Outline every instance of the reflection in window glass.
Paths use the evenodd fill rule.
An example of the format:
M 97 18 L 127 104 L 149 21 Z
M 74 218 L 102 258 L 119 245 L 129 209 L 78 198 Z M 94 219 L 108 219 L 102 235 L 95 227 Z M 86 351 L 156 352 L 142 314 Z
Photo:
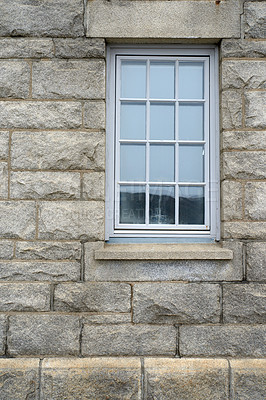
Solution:
M 145 181 L 145 145 L 122 144 L 120 147 L 120 181 Z
M 204 187 L 180 186 L 179 189 L 179 224 L 189 224 L 204 225 Z
M 204 108 L 203 104 L 197 104 L 181 103 L 179 106 L 179 140 L 204 140 Z
M 120 133 L 120 139 L 145 139 L 145 135 L 146 127 L 145 129 L 146 121 L 146 108 L 145 103 L 134 103 L 122 102 L 121 105 Z
M 204 182 L 204 146 L 198 145 L 179 145 L 179 182 Z
M 145 186 L 125 185 L 120 185 L 120 223 L 127 224 L 145 224 Z
M 121 98 L 146 98 L 146 62 L 136 61 L 122 61 L 121 66 Z
M 149 207 L 149 224 L 175 224 L 175 190 L 173 186 L 150 186 Z
M 174 174 L 174 156 L 175 152 L 174 149 L 174 145 L 159 145 L 155 144 L 150 146 L 150 181 L 157 182 L 173 182 L 175 177 Z
M 151 103 L 150 110 L 150 139 L 155 140 L 174 140 L 175 136 L 175 108 L 174 103 Z
M 175 90 L 174 92 L 175 84 L 175 62 L 159 62 L 155 61 L 150 63 L 150 98 L 157 99 L 173 99 L 175 96 Z
M 179 62 L 179 99 L 203 99 L 204 95 L 204 78 L 203 80 L 204 74 L 204 62 Z

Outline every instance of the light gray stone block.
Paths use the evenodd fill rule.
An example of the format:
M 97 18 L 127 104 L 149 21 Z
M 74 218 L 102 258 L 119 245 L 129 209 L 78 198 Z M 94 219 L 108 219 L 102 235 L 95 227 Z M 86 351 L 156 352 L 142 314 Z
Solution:
M 12 172 L 10 179 L 10 198 L 27 199 L 71 199 L 80 198 L 80 174 L 72 172 L 30 172 Z
M 85 102 L 84 107 L 84 126 L 85 128 L 94 129 L 104 129 L 105 127 L 105 103 L 102 101 L 93 101 L 89 102 Z
M 245 215 L 249 218 L 255 220 L 266 220 L 266 182 L 250 182 L 245 185 Z
M 222 220 L 242 219 L 242 185 L 240 182 L 232 181 L 223 181 L 221 187 L 222 188 L 221 193 L 221 216 Z
M 52 241 L 45 242 L 41 241 L 31 242 L 24 242 L 20 241 L 16 243 L 16 251 L 15 255 L 17 259 L 34 260 L 81 260 L 81 244 L 77 242 L 50 242 Z
M 266 361 L 262 359 L 246 359 L 244 360 L 230 360 L 231 371 L 232 375 L 232 390 L 233 398 L 237 400 L 251 400 L 249 399 L 264 400 L 265 398 L 265 387 L 266 365 Z
M 257 60 L 226 60 L 222 62 L 222 85 L 223 89 L 238 89 L 242 88 L 249 89 L 262 89 L 266 88 L 266 82 L 265 78 L 266 72 L 266 64 L 264 60 L 259 61 Z
M 55 52 L 55 56 L 59 58 L 74 58 L 78 59 L 83 58 L 104 58 L 105 54 L 105 43 L 104 39 L 86 38 L 78 38 L 74 39 L 70 38 L 56 38 L 54 40 Z
M 19 61 L 0 61 L 0 98 L 21 98 L 23 99 L 29 97 L 30 83 L 30 66 L 27 62 Z
M 236 90 L 226 90 L 222 92 L 221 112 L 222 110 L 222 125 L 223 129 L 239 129 L 242 125 L 242 101 L 241 92 Z
M 224 179 L 265 179 L 266 175 L 265 167 L 266 159 L 266 152 L 264 151 L 248 152 L 243 151 L 239 152 L 223 152 L 223 170 L 222 174 Z
M 235 221 L 237 222 L 224 222 L 222 228 L 222 230 L 223 238 L 244 239 L 265 239 L 266 237 L 266 223 L 264 222 L 247 222 L 245 221 L 241 222 Z
M 118 314 L 114 313 L 106 314 L 108 313 L 103 313 L 99 314 L 84 314 L 83 316 L 83 320 L 84 324 L 101 324 L 99 325 L 113 324 L 117 325 L 118 324 L 123 324 L 130 323 L 131 321 L 131 314 L 129 313 L 122 313 Z
M 251 242 L 247 244 L 247 279 L 250 281 L 261 281 L 266 280 L 266 267 L 265 269 L 266 261 L 266 243 L 264 242 Z
M 259 150 L 266 149 L 266 131 L 236 131 L 232 132 L 228 131 L 224 131 L 222 135 L 222 148 L 225 150 L 233 149 L 238 150 Z
M 50 287 L 48 284 L 38 283 L 0 283 L 0 311 L 49 311 L 50 307 Z
M 105 174 L 102 172 L 91 172 L 89 173 L 84 173 L 83 176 L 83 199 L 88 200 L 104 200 L 105 182 Z
M 6 162 L 0 162 L 0 198 L 3 199 L 7 199 L 8 195 L 8 163 Z
M 172 326 L 140 325 L 123 324 L 119 325 L 84 325 L 82 336 L 82 356 L 117 356 L 132 355 L 136 356 L 145 355 L 157 355 L 174 356 L 176 351 L 176 329 Z
M 0 159 L 4 159 L 3 160 L 8 158 L 9 144 L 9 132 L 5 131 L 0 131 Z
M 265 2 L 261 2 L 257 1 L 258 2 L 245 2 L 244 6 L 245 24 L 245 37 L 250 38 L 266 38 L 265 16 L 266 14 L 266 6 Z
M 250 41 L 242 39 L 224 39 L 221 43 L 221 57 L 237 57 L 258 58 L 262 58 L 266 56 L 266 41 Z
M 131 287 L 129 284 L 119 283 L 78 283 L 74 284 L 60 284 L 55 287 L 54 298 L 54 309 L 58 311 L 92 312 L 130 312 L 131 306 Z
M 193 283 L 189 284 L 177 283 L 142 283 L 133 285 L 133 322 L 138 323 L 188 324 L 207 323 L 214 323 L 220 321 L 220 290 L 219 285 L 211 284 L 199 284 Z
M 10 241 L 0 241 L 0 259 L 5 259 L 7 260 L 13 258 L 14 250 L 14 242 Z
M 34 58 L 53 57 L 53 43 L 52 39 L 34 38 L 13 38 L 0 38 L 0 58 L 4 59 L 11 58 Z
M 5 343 L 6 339 L 7 323 L 6 317 L 4 315 L 0 315 L 0 355 L 4 355 L 5 353 Z
M 266 91 L 260 91 L 258 92 L 247 92 L 245 95 L 245 123 L 247 127 L 265 129 L 266 127 L 266 111 L 265 107 L 266 99 Z
M 35 237 L 36 225 L 36 209 L 34 201 L 0 201 L 0 237 L 5 238 L 33 239 Z

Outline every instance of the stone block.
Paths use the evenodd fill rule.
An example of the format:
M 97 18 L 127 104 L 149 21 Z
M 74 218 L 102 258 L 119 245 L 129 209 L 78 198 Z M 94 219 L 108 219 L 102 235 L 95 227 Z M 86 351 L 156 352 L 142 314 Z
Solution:
M 105 103 L 102 101 L 93 101 L 89 102 L 89 101 L 84 103 L 84 126 L 85 128 L 94 129 L 104 129 L 105 127 Z
M 68 61 L 62 60 L 33 62 L 32 83 L 32 94 L 33 98 L 44 99 L 62 99 L 66 98 L 73 99 L 100 99 L 105 97 L 105 78 L 104 69 L 105 65 L 103 60 L 89 59 L 91 60 L 75 60 Z
M 248 323 L 252 324 L 259 323 L 266 323 L 266 310 L 265 306 L 266 290 L 266 284 L 251 284 L 225 284 L 223 288 L 223 317 L 225 323 Z
M 115 324 L 115 325 L 119 324 L 123 324 L 130 323 L 131 321 L 131 313 L 122 313 L 118 314 L 114 313 L 107 314 L 109 313 L 103 313 L 99 314 L 84 314 L 83 316 L 83 320 L 84 324 L 99 324 L 103 325 L 110 324 Z
M 266 223 L 264 222 L 247 222 L 245 221 L 241 222 L 235 221 L 237 222 L 224 222 L 222 228 L 222 230 L 223 238 L 228 239 L 226 238 L 241 239 L 265 239 L 266 237 Z
M 242 219 L 242 183 L 235 181 L 223 181 L 221 187 L 221 216 L 222 220 Z
M 238 271 L 242 271 L 241 276 L 242 274 L 242 281 L 244 278 L 244 259 L 245 251 L 243 243 L 239 240 L 228 239 L 226 240 L 221 240 L 222 247 L 231 250 L 233 253 L 233 257 L 232 264 L 234 268 Z
M 204 400 L 208 399 L 223 400 L 228 400 L 228 361 L 219 359 L 212 360 L 204 359 L 181 359 L 159 358 L 148 358 L 144 360 L 145 376 L 145 385 L 147 392 L 147 400 L 157 399 L 172 400 Z
M 264 58 L 266 55 L 266 41 L 250 41 L 242 39 L 224 39 L 221 43 L 221 58 L 232 57 L 260 58 Z
M 8 347 L 10 355 L 68 355 L 77 356 L 79 353 L 79 335 L 80 333 L 79 318 L 72 315 L 57 315 L 55 314 L 37 315 L 30 313 L 32 314 L 16 315 L 11 315 L 9 319 Z
M 220 290 L 219 285 L 200 283 L 202 284 L 192 283 L 188 284 L 180 283 L 144 283 L 133 285 L 133 322 L 138 323 L 188 324 L 207 323 L 216 323 L 220 321 Z
M 23 99 L 29 97 L 30 83 L 30 66 L 27 62 L 19 61 L 0 61 L 0 98 L 21 98 Z
M 6 338 L 7 324 L 6 317 L 4 315 L 0 315 L 0 355 L 4 355 L 5 353 L 5 344 Z
M 140 325 L 123 324 L 119 325 L 84 325 L 82 336 L 82 356 L 123 356 L 132 355 L 136 356 L 145 355 L 157 355 L 174 356 L 176 352 L 176 329 L 172 326 Z
M 0 283 L 0 311 L 50 311 L 50 285 L 41 283 Z
M 180 352 L 181 356 L 230 357 L 262 357 L 266 355 L 265 340 L 266 327 L 262 325 L 252 326 L 233 326 L 231 325 L 227 326 L 222 325 L 218 326 L 180 326 Z
M 258 92 L 247 92 L 245 95 L 245 121 L 246 127 L 250 128 L 254 128 L 265 129 L 266 127 L 266 112 L 265 108 L 266 98 L 266 91 L 260 91 Z
M 102 240 L 104 237 L 104 202 L 96 201 L 59 201 L 55 202 L 41 202 L 39 212 L 39 239 L 51 239 L 55 240 L 66 239 L 91 239 Z
M 0 38 L 0 58 L 4 59 L 13 58 L 23 59 L 28 58 L 44 58 L 49 57 L 47 58 L 53 57 L 53 43 L 52 39 L 34 38 L 13 38 Z
M 247 279 L 250 281 L 261 281 L 266 280 L 266 271 L 265 267 L 266 263 L 266 246 L 265 242 L 251 242 L 247 244 Z
M 266 38 L 265 16 L 266 14 L 266 6 L 265 2 L 261 2 L 257 1 L 258 2 L 245 2 L 244 6 L 245 24 L 245 38 Z
M 91 172 L 87 173 L 83 173 L 83 191 L 82 195 L 84 200 L 104 200 L 105 182 L 105 174 L 102 172 Z
M 265 78 L 266 72 L 266 64 L 264 60 L 248 60 L 224 60 L 222 63 L 222 85 L 223 89 L 239 89 L 243 88 L 248 89 L 266 89 L 266 82 Z
M 223 152 L 223 171 L 222 173 L 223 179 L 265 179 L 266 175 L 265 167 L 266 159 L 266 151 L 247 152 L 243 151 L 238 152 L 237 151 L 233 152 Z
M 79 132 L 15 132 L 12 137 L 12 157 L 11 155 L 12 168 L 17 169 L 35 169 L 78 170 L 88 169 L 99 170 L 104 168 L 105 153 L 104 144 L 104 137 L 101 133 Z
M 77 283 L 73 284 L 60 284 L 55 287 L 54 298 L 54 309 L 58 311 L 91 312 L 130 312 L 131 308 L 131 287 L 129 284 L 119 283 Z
M 16 199 L 74 199 L 80 198 L 80 174 L 72 172 L 12 172 L 10 179 L 10 197 Z
M 141 397 L 141 371 L 140 360 L 136 358 L 87 358 L 78 359 L 68 358 L 60 359 L 53 358 L 49 359 L 44 359 L 42 366 L 42 373 L 41 377 L 42 383 L 40 400 L 59 400 L 63 399 L 74 400 L 91 399 L 104 400 L 108 399 L 125 400 L 139 400 Z
M 83 23 L 83 0 L 44 0 L 40 1 L 16 0 L 8 1 L 4 0 L 0 0 L 1 18 L 0 36 L 29 36 L 74 37 L 83 36 L 84 32 Z
M 0 162 L 0 198 L 2 199 L 6 199 L 8 196 L 8 163 L 6 162 Z
M 245 185 L 245 213 L 246 217 L 255 220 L 266 220 L 266 182 L 250 182 Z
M 24 129 L 72 129 L 81 127 L 82 119 L 81 103 L 68 101 L 64 102 L 56 101 L 47 101 L 43 102 L 29 101 L 0 101 L 0 128 L 17 129 L 15 128 Z
M 266 131 L 236 131 L 232 132 L 228 131 L 224 131 L 222 135 L 222 147 L 224 150 L 228 150 L 232 149 L 237 150 L 259 150 L 266 149 Z
M 8 158 L 9 146 L 9 132 L 5 131 L 0 131 L 0 159 L 2 159 L 4 160 Z
M 7 359 L 2 358 L 0 361 L 0 367 L 1 385 L 0 400 L 19 400 L 23 399 L 34 400 L 39 400 L 39 360 L 27 358 Z
M 78 38 L 74 39 L 70 38 L 54 38 L 55 56 L 58 58 L 73 58 L 77 59 L 86 58 L 105 58 L 105 43 L 104 39 L 86 38 Z
M 236 90 L 226 90 L 222 92 L 221 115 L 222 113 L 222 125 L 223 129 L 239 129 L 242 125 L 242 99 L 241 92 Z
M 32 260 L 81 260 L 81 244 L 78 242 L 50 242 L 52 241 L 45 242 L 41 241 L 31 242 L 24 242 L 20 241 L 16 243 L 16 250 L 15 255 L 17 259 Z
M 5 259 L 7 260 L 13 258 L 14 250 L 14 242 L 10 241 L 0 241 L 0 259 Z
M 35 237 L 36 223 L 36 209 L 34 201 L 0 201 L 0 237 L 5 238 L 33 239 Z
M 231 371 L 232 375 L 232 390 L 233 398 L 237 400 L 251 400 L 249 399 L 264 400 L 265 398 L 265 387 L 266 365 L 266 361 L 262 359 L 246 359 L 244 360 L 230 360 Z

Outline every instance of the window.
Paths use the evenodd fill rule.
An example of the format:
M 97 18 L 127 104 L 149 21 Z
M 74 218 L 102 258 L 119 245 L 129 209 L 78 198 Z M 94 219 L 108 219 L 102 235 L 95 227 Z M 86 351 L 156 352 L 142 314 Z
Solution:
M 107 104 L 107 158 L 106 239 L 114 237 L 185 237 L 218 238 L 219 218 L 218 186 L 219 181 L 217 85 L 217 52 L 215 47 L 137 47 L 126 48 L 122 47 L 109 47 L 108 58 Z

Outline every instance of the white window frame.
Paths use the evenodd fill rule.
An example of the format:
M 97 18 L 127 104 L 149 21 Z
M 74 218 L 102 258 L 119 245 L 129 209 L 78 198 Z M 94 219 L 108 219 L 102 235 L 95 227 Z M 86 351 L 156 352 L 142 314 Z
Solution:
M 218 50 L 216 46 L 211 45 L 194 46 L 176 45 L 160 46 L 156 45 L 132 46 L 117 45 L 107 47 L 107 101 L 106 124 L 106 188 L 105 239 L 116 238 L 204 238 L 220 240 L 220 224 L 219 189 L 220 185 L 219 178 L 219 88 L 218 65 Z M 206 193 L 205 198 L 205 204 L 206 224 L 197 226 L 186 225 L 179 229 L 170 225 L 151 226 L 143 228 L 143 225 L 118 226 L 118 212 L 115 212 L 115 202 L 119 202 L 119 198 L 115 198 L 115 172 L 119 166 L 119 159 L 116 155 L 119 149 L 116 133 L 117 126 L 116 115 L 118 104 L 116 100 L 117 68 L 117 59 L 145 57 L 150 59 L 154 57 L 163 56 L 165 60 L 169 57 L 178 57 L 180 61 L 194 59 L 208 61 L 205 70 L 205 81 L 209 90 L 205 91 L 205 101 L 208 105 L 209 113 L 208 117 L 204 122 L 205 128 L 209 132 L 205 148 L 207 152 L 208 166 L 205 170 Z

